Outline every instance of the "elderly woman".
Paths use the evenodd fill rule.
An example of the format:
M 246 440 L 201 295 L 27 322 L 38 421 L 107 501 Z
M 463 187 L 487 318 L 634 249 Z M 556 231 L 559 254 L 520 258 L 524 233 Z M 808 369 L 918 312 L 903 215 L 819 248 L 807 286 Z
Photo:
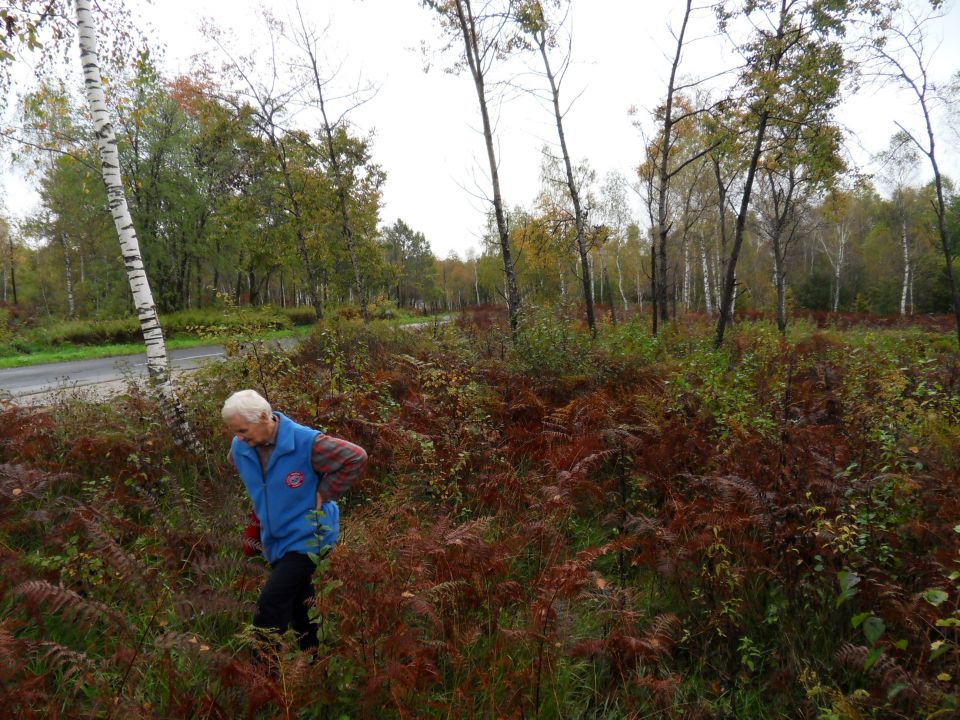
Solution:
M 258 541 L 272 570 L 260 595 L 254 626 L 283 632 L 292 625 L 303 651 L 318 646 L 316 626 L 309 621 L 307 604 L 315 596 L 311 579 L 316 565 L 307 553 L 323 555 L 335 545 L 339 531 L 339 511 L 336 501 L 353 483 L 365 467 L 367 455 L 361 447 L 299 424 L 272 409 L 268 401 L 254 390 L 241 390 L 228 397 L 222 408 L 222 418 L 233 437 L 230 456 L 255 507 L 245 539 Z M 253 555 L 253 545 L 245 540 L 245 551 Z

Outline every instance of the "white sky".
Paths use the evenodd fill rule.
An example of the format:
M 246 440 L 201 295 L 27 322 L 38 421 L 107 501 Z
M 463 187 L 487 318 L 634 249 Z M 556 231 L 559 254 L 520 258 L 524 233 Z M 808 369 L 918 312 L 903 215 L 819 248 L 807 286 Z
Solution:
M 476 97 L 470 76 L 444 73 L 453 57 L 420 52 L 422 42 L 435 51 L 444 45 L 435 16 L 414 0 L 303 0 L 302 5 L 320 27 L 328 26 L 325 51 L 332 64 L 343 63 L 338 77 L 347 86 L 360 77 L 380 88 L 375 97 L 350 115 L 357 130 L 375 132 L 373 158 L 387 173 L 381 222 L 390 224 L 399 217 L 424 234 L 440 257 L 478 247 L 490 188 Z M 573 64 L 561 92 L 561 101 L 574 102 L 565 119 L 568 146 L 575 160 L 586 158 L 601 180 L 605 173 L 615 169 L 632 181 L 644 144 L 632 121 L 639 118 L 649 130 L 648 110 L 658 102 L 665 89 L 673 40 L 666 25 L 679 22 L 682 0 L 572 0 Z M 265 37 L 258 25 L 258 0 L 157 0 L 151 4 L 129 1 L 157 31 L 153 42 L 166 44 L 166 69 L 171 73 L 188 72 L 192 54 L 203 53 L 213 65 L 223 59 L 220 50 L 199 33 L 201 18 L 211 18 L 218 26 L 235 30 L 240 52 L 265 52 L 254 45 Z M 552 109 L 522 95 L 506 102 L 498 111 L 497 134 L 503 195 L 508 206 L 530 206 L 538 191 L 542 144 L 557 144 Z M 860 163 L 886 146 L 897 121 L 916 126 L 908 97 L 870 87 L 844 103 L 838 117 L 854 134 L 851 151 Z M 681 73 L 705 76 L 736 63 L 717 41 L 709 39 L 693 44 L 684 56 Z M 960 65 L 960 9 L 955 5 L 936 30 L 947 39 L 938 47 L 935 79 L 946 80 Z M 30 210 L 34 201 L 26 180 L 8 172 L 4 177 L 6 208 L 16 216 Z M 960 138 L 942 126 L 938 146 L 945 151 L 944 171 L 958 177 Z M 703 16 L 688 29 L 688 38 L 712 33 L 712 19 Z M 268 4 L 276 16 L 285 20 L 293 6 L 292 1 L 274 0 Z M 523 84 L 543 83 L 538 77 L 519 78 Z M 640 110 L 635 118 L 627 113 L 632 105 Z M 637 201 L 634 216 L 643 224 Z M 425 56 L 431 64 L 424 73 Z

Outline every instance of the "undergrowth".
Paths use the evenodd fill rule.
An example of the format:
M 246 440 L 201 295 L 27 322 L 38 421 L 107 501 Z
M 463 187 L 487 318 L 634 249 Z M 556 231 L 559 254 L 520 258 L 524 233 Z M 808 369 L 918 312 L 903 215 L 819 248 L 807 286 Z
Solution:
M 955 344 L 945 335 L 912 331 L 847 332 L 810 326 L 786 339 L 765 323 L 743 323 L 722 350 L 713 349 L 707 324 L 673 325 L 656 339 L 635 322 L 603 327 L 595 340 L 573 319 L 543 311 L 528 318 L 515 344 L 500 317 L 479 313 L 414 331 L 342 317 L 319 324 L 292 355 L 260 346 L 193 377 L 181 393 L 208 455 L 199 459 L 174 448 L 152 402 L 133 389 L 103 407 L 69 400 L 43 410 L 4 407 L 0 422 L 0 701 L 14 717 L 593 718 L 946 718 L 958 711 L 960 560 L 958 464 L 960 365 Z M 315 609 L 322 646 L 314 663 L 293 650 L 289 638 L 258 650 L 273 653 L 273 673 L 256 663 L 249 617 L 267 568 L 241 554 L 241 533 L 248 507 L 240 484 L 227 465 L 218 407 L 229 391 L 254 386 L 289 416 L 364 445 L 371 459 L 366 477 L 344 500 L 343 542 L 320 567 Z

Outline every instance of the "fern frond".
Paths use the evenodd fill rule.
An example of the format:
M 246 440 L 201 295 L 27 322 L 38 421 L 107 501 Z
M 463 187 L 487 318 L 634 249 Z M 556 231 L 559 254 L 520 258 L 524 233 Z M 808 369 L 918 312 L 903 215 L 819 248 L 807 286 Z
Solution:
M 99 663 L 82 651 L 78 651 L 55 642 L 43 641 L 37 647 L 43 650 L 39 654 L 48 666 L 63 673 L 60 680 L 65 680 L 80 672 L 93 671 L 99 667 Z
M 125 580 L 132 580 L 140 577 L 139 564 L 105 531 L 100 523 L 92 517 L 90 512 L 83 512 L 81 516 L 86 533 L 101 552 L 107 563 Z
M 87 630 L 98 621 L 111 625 L 129 637 L 133 634 L 125 618 L 116 611 L 103 603 L 85 598 L 70 589 L 41 580 L 31 580 L 14 587 L 14 593 L 20 595 L 35 609 L 42 605 L 46 605 L 53 612 L 61 613 L 66 620 L 76 622 Z
M 15 501 L 24 497 L 36 497 L 44 490 L 52 484 L 66 477 L 64 473 L 50 473 L 16 464 L 0 464 L 0 500 L 9 501 Z

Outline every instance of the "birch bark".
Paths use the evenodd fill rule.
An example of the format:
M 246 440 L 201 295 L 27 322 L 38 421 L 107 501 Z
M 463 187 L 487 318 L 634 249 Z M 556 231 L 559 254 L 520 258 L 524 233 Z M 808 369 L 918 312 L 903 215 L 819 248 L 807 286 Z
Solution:
M 200 450 L 199 444 L 187 420 L 170 378 L 169 366 L 162 330 L 141 255 L 138 241 L 122 184 L 115 131 L 106 105 L 99 65 L 96 27 L 91 11 L 91 0 L 75 0 L 81 61 L 84 77 L 86 97 L 91 113 L 101 161 L 102 176 L 106 187 L 109 208 L 117 230 L 122 256 L 145 343 L 149 381 L 157 396 L 165 420 L 172 431 L 176 443 Z

